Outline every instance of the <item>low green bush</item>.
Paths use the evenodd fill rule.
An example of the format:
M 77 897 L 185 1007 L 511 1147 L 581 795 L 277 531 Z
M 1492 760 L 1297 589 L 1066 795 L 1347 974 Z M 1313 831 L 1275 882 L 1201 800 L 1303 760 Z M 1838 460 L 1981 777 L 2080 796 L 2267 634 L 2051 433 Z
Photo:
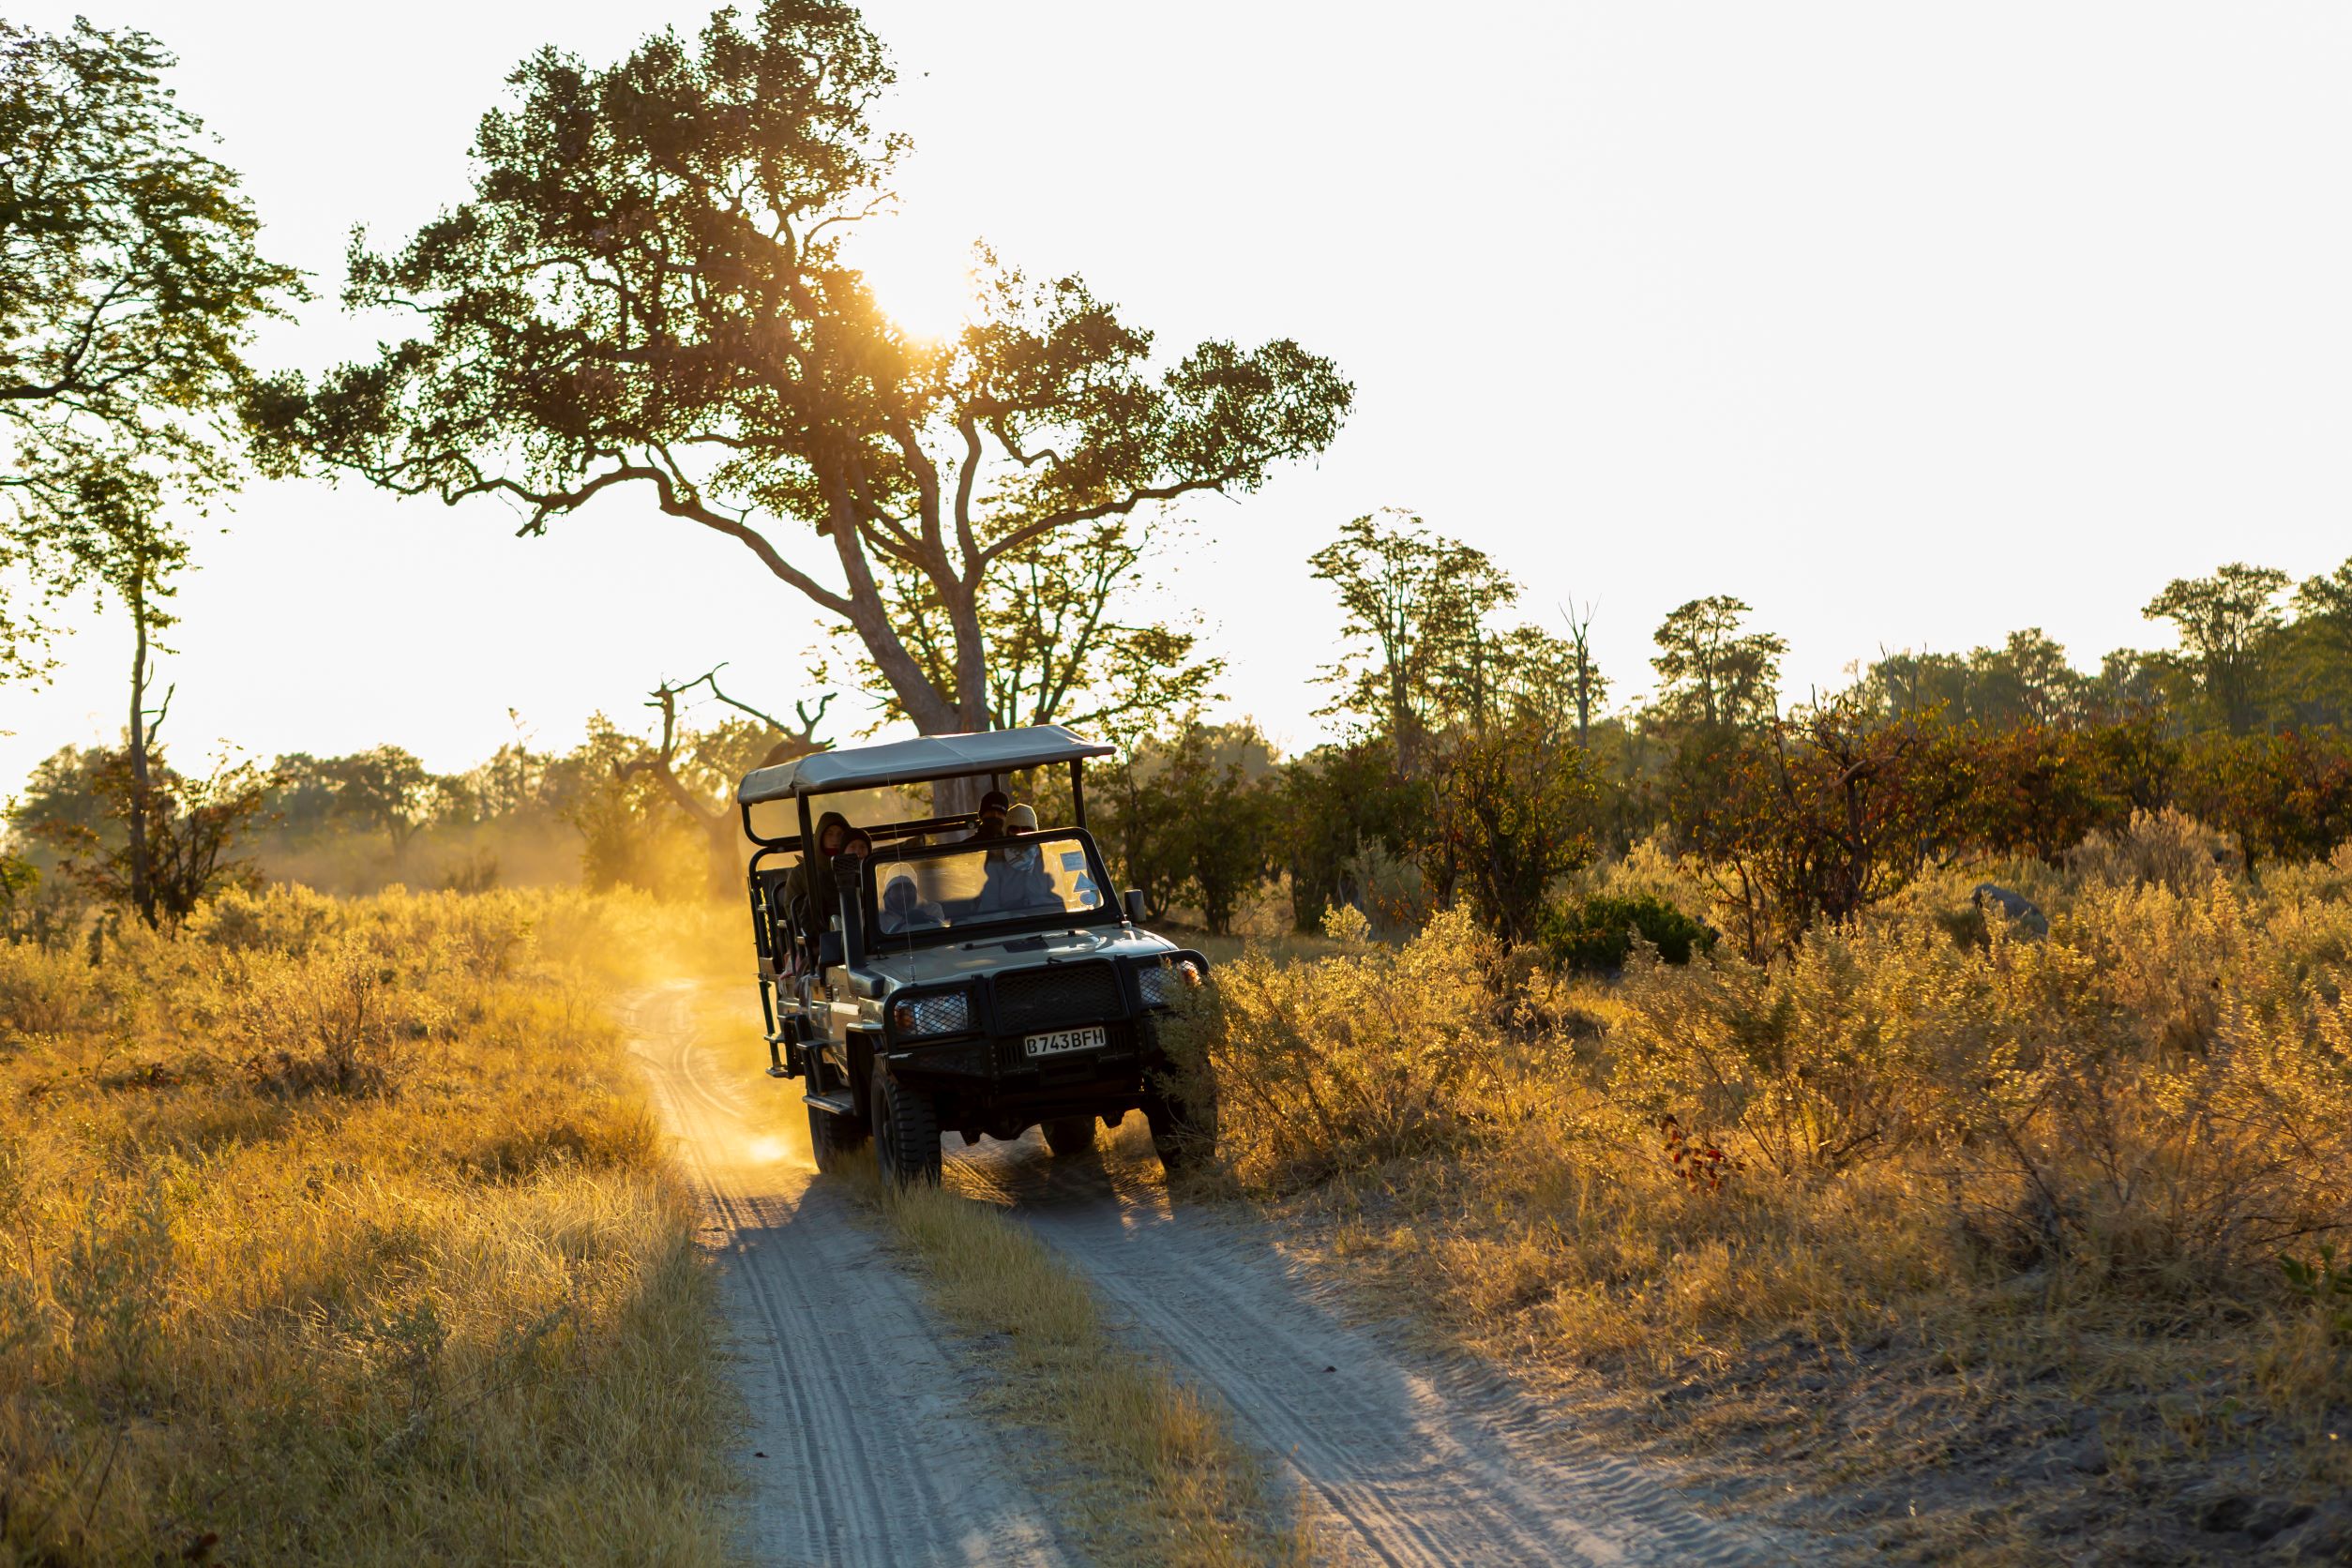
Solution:
M 1656 947 L 1666 963 L 1686 964 L 1695 952 L 1709 952 L 1717 942 L 1718 932 L 1667 901 L 1647 894 L 1629 897 L 1599 895 L 1554 903 L 1546 912 L 1538 937 L 1548 956 L 1562 967 L 1597 973 L 1621 971 L 1631 955 L 1635 934 Z

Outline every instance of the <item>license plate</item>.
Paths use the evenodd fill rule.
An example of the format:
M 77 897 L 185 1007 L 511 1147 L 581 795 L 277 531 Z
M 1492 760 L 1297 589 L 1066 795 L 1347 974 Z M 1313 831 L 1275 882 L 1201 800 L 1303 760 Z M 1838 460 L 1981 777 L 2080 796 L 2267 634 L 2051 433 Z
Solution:
M 1100 1025 L 1073 1030 L 1027 1035 L 1024 1039 L 1025 1055 L 1033 1058 L 1107 1047 L 1108 1031 Z

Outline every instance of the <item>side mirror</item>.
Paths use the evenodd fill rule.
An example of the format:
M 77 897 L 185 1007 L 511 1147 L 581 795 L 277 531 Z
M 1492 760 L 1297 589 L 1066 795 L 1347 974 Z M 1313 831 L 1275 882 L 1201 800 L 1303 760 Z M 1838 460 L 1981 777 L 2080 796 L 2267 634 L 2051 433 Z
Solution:
M 1138 889 L 1128 889 L 1122 894 L 1122 903 L 1125 920 L 1131 924 L 1142 925 L 1146 917 L 1146 905 L 1143 892 Z
M 828 929 L 821 934 L 818 941 L 818 962 L 822 969 L 839 966 L 846 962 L 844 940 L 841 932 L 837 929 Z

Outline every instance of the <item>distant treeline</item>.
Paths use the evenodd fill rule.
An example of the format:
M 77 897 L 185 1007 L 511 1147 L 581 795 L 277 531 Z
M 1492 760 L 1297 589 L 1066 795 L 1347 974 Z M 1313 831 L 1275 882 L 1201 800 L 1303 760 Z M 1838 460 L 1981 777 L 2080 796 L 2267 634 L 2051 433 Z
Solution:
M 669 758 L 598 715 L 582 744 L 560 752 L 517 740 L 466 771 L 437 775 L 404 748 L 385 745 L 338 758 L 289 753 L 265 765 L 235 763 L 204 776 L 184 776 L 162 760 L 155 792 L 161 807 L 154 832 L 164 871 L 182 870 L 184 905 L 224 884 L 288 881 L 339 894 L 368 893 L 391 884 L 475 891 L 499 884 L 632 885 L 676 896 L 700 892 L 712 878 L 702 836 L 671 798 L 662 775 L 716 812 L 732 779 L 772 752 L 783 738 L 752 721 L 732 718 L 678 739 Z M 121 748 L 67 746 L 41 763 L 8 809 L 9 923 L 19 937 L 77 929 L 90 904 L 116 902 L 113 882 L 125 850 L 125 758 Z
M 1324 675 L 1347 738 L 1277 763 L 1249 726 L 1182 725 L 1131 750 L 1103 827 L 1128 877 L 1159 902 L 1187 902 L 1218 926 L 1259 888 L 1283 882 L 1301 929 L 1342 904 L 1398 930 L 1458 902 L 1508 939 L 1543 942 L 1586 923 L 1558 897 L 1566 873 L 1647 839 L 1698 863 L 1756 957 L 1784 946 L 1817 919 L 1840 920 L 1899 889 L 1928 865 L 2028 856 L 2053 862 L 2093 834 L 2115 832 L 2139 811 L 2180 809 L 2226 833 L 2247 862 L 2322 855 L 2352 836 L 2352 564 L 2298 584 L 2277 570 L 2231 564 L 2207 578 L 2173 580 L 2143 611 L 2178 631 L 2176 651 L 2115 651 L 2086 671 L 2038 627 L 1964 654 L 1894 653 L 1859 670 L 1846 688 L 1791 704 L 1779 688 L 1784 639 L 1748 626 L 1749 606 L 1720 595 L 1682 604 L 1655 630 L 1651 695 L 1611 711 L 1589 652 L 1590 612 L 1568 612 L 1561 633 L 1510 622 L 1521 591 L 1479 550 L 1429 534 L 1416 519 L 1363 519 L 1314 560 L 1349 611 L 1349 650 Z
M 1360 519 L 1312 561 L 1347 610 L 1349 641 L 1322 680 L 1342 738 L 1286 760 L 1251 725 L 1159 710 L 1124 716 L 1120 759 L 1096 770 L 1090 816 L 1123 883 L 1142 889 L 1153 911 L 1229 930 L 1245 907 L 1277 897 L 1301 929 L 1351 906 L 1380 928 L 1405 929 L 1456 903 L 1510 940 L 1542 942 L 1592 923 L 1559 898 L 1567 874 L 1646 840 L 1695 859 L 1758 956 L 1896 891 L 1927 865 L 2027 856 L 2049 861 L 2140 812 L 2176 807 L 2226 834 L 2248 863 L 2322 855 L 2352 836 L 2352 565 L 2296 586 L 2283 573 L 2240 565 L 2170 584 L 2146 611 L 2178 627 L 2178 651 L 2112 653 L 2088 672 L 2033 627 L 1963 655 L 1893 654 L 1858 671 L 1846 689 L 1790 705 L 1779 690 L 1783 639 L 1748 626 L 1749 607 L 1725 596 L 1689 601 L 1656 628 L 1651 695 L 1612 708 L 1580 616 L 1558 633 L 1512 621 L 1521 590 L 1482 553 L 1400 516 Z M 576 880 L 672 894 L 731 893 L 743 848 L 727 799 L 748 768 L 818 742 L 806 702 L 797 734 L 726 698 L 719 721 L 698 727 L 664 686 L 660 738 L 638 738 L 599 716 L 583 744 L 559 754 L 516 741 L 473 770 L 440 776 L 395 746 L 328 759 L 298 753 L 193 780 L 163 768 L 162 858 L 198 880 L 295 880 L 334 892 Z M 15 925 L 50 925 L 76 897 L 107 895 L 107 861 L 122 838 L 119 752 L 69 746 L 43 763 L 10 812 Z M 1066 808 L 1066 780 L 1023 780 L 1048 817 Z

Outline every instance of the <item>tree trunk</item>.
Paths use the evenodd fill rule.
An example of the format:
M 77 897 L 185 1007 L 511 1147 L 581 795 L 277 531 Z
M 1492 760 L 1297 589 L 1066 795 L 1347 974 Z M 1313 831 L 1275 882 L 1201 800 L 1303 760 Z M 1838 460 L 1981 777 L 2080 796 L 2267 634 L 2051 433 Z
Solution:
M 715 896 L 725 897 L 737 891 L 744 869 L 741 828 L 734 811 L 722 807 L 716 808 L 701 800 L 674 775 L 667 750 L 646 763 L 625 764 L 615 772 L 624 778 L 638 766 L 648 767 L 675 808 L 692 822 L 705 839 L 710 887 Z M 670 729 L 665 724 L 665 747 L 670 742 Z
M 131 901 L 141 919 L 153 930 L 158 924 L 148 829 L 151 770 L 143 703 L 147 682 L 148 624 L 143 585 L 134 580 L 128 598 L 133 616 L 135 634 L 128 737 L 128 755 L 131 777 L 128 822 Z

